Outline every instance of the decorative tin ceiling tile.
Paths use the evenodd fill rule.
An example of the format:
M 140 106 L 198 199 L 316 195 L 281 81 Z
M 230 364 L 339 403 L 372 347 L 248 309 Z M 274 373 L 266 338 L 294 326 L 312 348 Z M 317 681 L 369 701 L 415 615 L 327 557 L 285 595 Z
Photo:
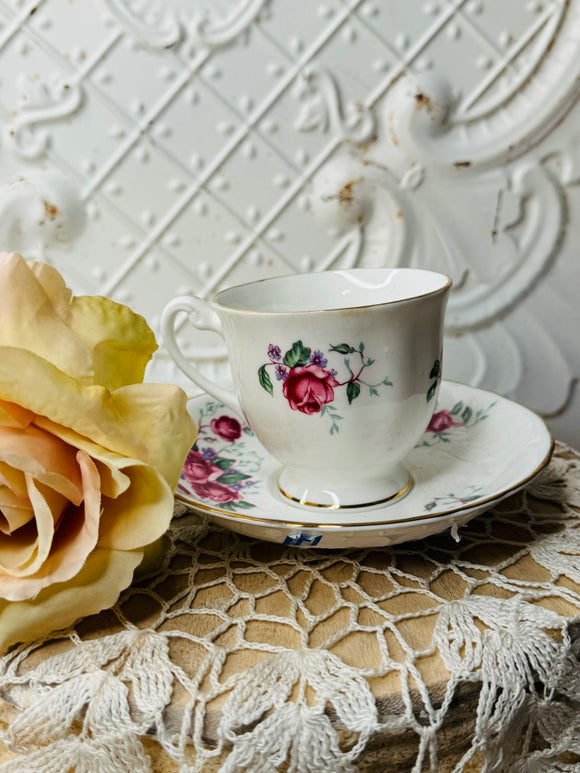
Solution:
M 57 263 L 76 291 L 106 293 L 132 304 L 156 326 L 161 307 L 174 293 L 195 292 L 207 296 L 222 286 L 276 274 L 352 265 L 425 265 L 452 273 L 456 283 L 450 306 L 446 377 L 456 377 L 519 397 L 544 412 L 580 411 L 574 390 L 580 367 L 575 340 L 569 331 L 580 322 L 572 290 L 578 283 L 576 218 L 578 205 L 578 77 L 580 73 L 580 0 L 320 0 L 74 0 L 0 0 L 0 119 L 4 139 L 0 161 L 0 238 L 4 246 Z M 182 332 L 193 353 L 215 371 L 223 366 L 223 349 L 215 337 Z M 162 351 L 150 375 L 178 377 Z

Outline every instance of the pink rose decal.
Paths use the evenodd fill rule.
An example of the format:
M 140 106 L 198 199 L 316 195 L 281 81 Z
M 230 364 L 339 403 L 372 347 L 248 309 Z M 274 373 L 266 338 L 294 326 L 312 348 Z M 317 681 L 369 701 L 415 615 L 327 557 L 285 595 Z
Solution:
M 293 410 L 297 410 L 308 415 L 320 412 L 324 404 L 331 403 L 334 399 L 334 388 L 338 386 L 338 382 L 330 372 L 317 365 L 309 365 L 292 368 L 283 384 L 283 393 Z
M 449 409 L 442 409 L 434 412 L 425 433 L 431 433 L 429 437 L 425 436 L 419 446 L 430 447 L 442 442 L 447 443 L 455 442 L 461 438 L 464 430 L 468 430 L 488 418 L 489 410 L 495 406 L 496 401 L 492 402 L 487 409 L 481 408 L 475 411 L 462 401 L 458 401 Z M 454 432 L 449 431 L 452 427 Z
M 207 483 L 210 479 L 210 476 L 219 477 L 222 471 L 213 465 L 198 452 L 191 450 L 188 455 L 183 470 L 184 477 L 193 485 L 199 485 Z
M 339 421 L 343 418 L 332 403 L 335 398 L 335 389 L 344 387 L 349 407 L 362 393 L 371 398 L 380 396 L 380 391 L 384 386 L 393 387 L 392 383 L 388 377 L 374 383 L 368 380 L 365 371 L 375 363 L 374 359 L 367 355 L 364 342 L 360 342 L 357 347 L 344 342 L 329 346 L 328 352 L 306 346 L 301 340 L 296 340 L 282 357 L 282 348 L 270 343 L 267 349 L 268 361 L 258 368 L 258 380 L 261 387 L 274 397 L 274 383 L 270 374 L 274 375 L 276 380 L 282 383 L 282 393 L 287 400 L 291 409 L 308 415 L 317 414 L 330 418 L 330 435 L 339 433 Z M 337 369 L 341 369 L 343 373 L 341 382 L 337 378 Z M 330 359 L 336 362 L 336 369 L 328 365 Z
M 240 493 L 226 486 L 216 482 L 208 482 L 207 484 L 193 485 L 192 486 L 198 495 L 211 500 L 214 502 L 222 504 L 229 502 L 233 502 L 241 500 L 242 498 Z
M 438 434 L 448 429 L 452 426 L 461 426 L 461 423 L 455 422 L 449 410 L 441 410 L 434 413 L 430 421 L 426 431 Z
M 250 476 L 232 469 L 233 460 L 215 455 L 211 459 L 207 458 L 194 447 L 188 455 L 183 468 L 183 476 L 187 481 L 193 492 L 198 496 L 220 504 L 240 502 L 243 498 L 239 489 Z M 239 423 L 235 419 L 223 416 L 233 422 Z
M 219 437 L 228 442 L 233 442 L 241 437 L 242 431 L 240 422 L 235 418 L 225 415 L 223 415 L 218 418 L 215 418 L 210 421 L 211 430 Z

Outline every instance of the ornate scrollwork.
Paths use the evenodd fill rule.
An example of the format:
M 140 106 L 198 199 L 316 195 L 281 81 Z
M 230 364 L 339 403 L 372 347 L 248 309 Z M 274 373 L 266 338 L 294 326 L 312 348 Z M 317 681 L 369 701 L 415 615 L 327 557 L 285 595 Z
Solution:
M 167 48 L 176 44 L 184 37 L 193 38 L 208 47 L 215 47 L 226 43 L 237 37 L 252 23 L 264 5 L 264 0 L 232 0 L 224 13 L 222 3 L 217 10 L 214 4 L 200 0 L 187 4 L 182 3 L 177 0 L 142 0 L 136 3 L 130 3 L 125 0 L 105 0 L 109 9 L 114 15 L 134 36 L 155 48 Z

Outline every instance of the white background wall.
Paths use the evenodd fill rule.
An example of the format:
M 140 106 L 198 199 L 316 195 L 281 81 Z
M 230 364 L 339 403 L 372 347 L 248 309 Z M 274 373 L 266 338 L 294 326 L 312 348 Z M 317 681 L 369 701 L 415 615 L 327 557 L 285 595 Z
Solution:
M 371 265 L 419 265 L 449 272 L 457 282 L 449 308 L 445 376 L 492 388 L 527 404 L 547 417 L 555 436 L 580 447 L 579 258 L 580 108 L 577 103 L 580 68 L 580 0 L 80 0 L 0 0 L 0 245 L 56 264 L 76 292 L 104 293 L 133 306 L 158 330 L 160 310 L 173 295 L 189 292 L 208 296 L 221 286 L 270 275 L 338 266 Z M 184 344 L 214 372 L 222 370 L 222 347 L 211 336 L 184 337 Z M 156 380 L 180 380 L 162 351 L 149 375 Z

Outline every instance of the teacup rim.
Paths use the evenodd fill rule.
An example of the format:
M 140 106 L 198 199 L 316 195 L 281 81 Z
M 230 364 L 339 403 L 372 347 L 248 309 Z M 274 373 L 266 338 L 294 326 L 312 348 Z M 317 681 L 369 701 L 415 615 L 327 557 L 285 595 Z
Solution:
M 268 314 L 275 315 L 316 314 L 349 310 L 360 310 L 385 306 L 393 306 L 415 300 L 427 298 L 446 292 L 453 284 L 453 279 L 446 273 L 429 269 L 414 267 L 398 267 L 361 267 L 346 269 L 335 269 L 302 273 L 298 272 L 289 274 L 283 274 L 235 284 L 217 291 L 211 298 L 211 303 L 219 308 L 233 313 Z M 219 296 L 227 292 L 286 278 L 295 277 L 307 278 L 327 273 L 353 273 L 366 271 L 384 271 L 419 272 L 437 275 L 447 280 L 444 285 L 434 290 L 390 301 L 377 302 L 347 306 L 342 306 L 320 309 L 313 308 L 309 309 L 266 310 L 247 308 L 238 308 L 219 303 Z

